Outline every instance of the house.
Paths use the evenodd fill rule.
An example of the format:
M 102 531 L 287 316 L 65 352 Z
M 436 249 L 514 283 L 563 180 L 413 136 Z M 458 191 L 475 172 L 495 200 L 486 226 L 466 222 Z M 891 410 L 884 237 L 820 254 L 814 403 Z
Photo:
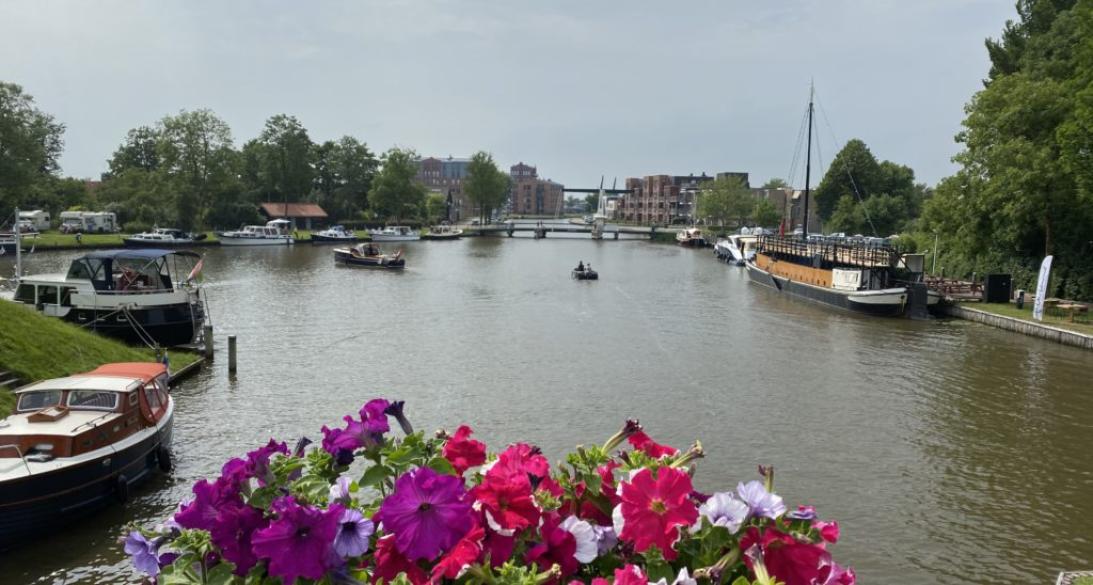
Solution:
M 313 220 L 316 224 L 325 223 L 329 215 L 318 205 L 313 203 L 261 203 L 260 212 L 269 220 L 281 218 L 288 219 L 293 222 L 294 229 L 298 227 L 308 230 L 313 229 Z

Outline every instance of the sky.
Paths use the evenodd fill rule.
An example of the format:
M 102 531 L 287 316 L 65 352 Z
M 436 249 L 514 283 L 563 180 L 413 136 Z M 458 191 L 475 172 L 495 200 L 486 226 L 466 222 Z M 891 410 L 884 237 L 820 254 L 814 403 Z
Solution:
M 224 1 L 0 0 L 0 80 L 20 84 L 42 109 L 66 125 L 63 174 L 96 179 L 128 130 L 185 109 L 210 108 L 230 125 L 237 146 L 258 135 L 267 117 L 281 113 L 297 116 L 315 142 L 353 134 L 379 153 L 393 146 L 410 147 L 424 155 L 461 157 L 485 149 L 504 167 L 521 161 L 538 166 L 540 176 L 574 187 L 593 187 L 632 176 L 746 171 L 754 187 L 772 177 L 787 177 L 792 166 L 811 84 L 816 85 L 816 165 L 827 164 L 846 139 L 861 138 L 878 158 L 911 166 L 918 181 L 932 184 L 952 173 L 964 104 L 982 87 L 989 65 L 983 39 L 998 36 L 1006 20 L 1015 18 L 1014 0 L 701 0 L 673 2 L 637 0 L 528 0 Z M 803 186 L 802 170 L 790 182 Z

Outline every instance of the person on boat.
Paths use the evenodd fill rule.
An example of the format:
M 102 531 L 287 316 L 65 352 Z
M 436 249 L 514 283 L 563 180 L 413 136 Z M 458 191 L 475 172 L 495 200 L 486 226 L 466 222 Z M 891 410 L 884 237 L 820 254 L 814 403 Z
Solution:
M 582 259 L 582 261 L 579 261 L 579 263 L 576 269 L 578 272 L 582 272 L 585 270 L 585 266 Z

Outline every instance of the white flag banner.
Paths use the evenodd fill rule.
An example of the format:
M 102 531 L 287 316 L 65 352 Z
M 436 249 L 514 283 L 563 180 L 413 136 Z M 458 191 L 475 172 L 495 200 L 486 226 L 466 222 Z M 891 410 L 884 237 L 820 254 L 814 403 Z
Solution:
M 1048 255 L 1044 258 L 1039 272 L 1037 285 L 1036 296 L 1033 312 L 1033 318 L 1041 322 L 1043 318 L 1044 302 L 1047 292 L 1048 284 L 1053 256 Z

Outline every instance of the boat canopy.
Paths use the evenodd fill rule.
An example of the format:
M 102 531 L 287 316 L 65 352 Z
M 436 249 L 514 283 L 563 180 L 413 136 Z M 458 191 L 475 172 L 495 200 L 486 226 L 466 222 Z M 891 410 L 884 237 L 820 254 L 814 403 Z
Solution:
M 149 249 L 130 249 L 108 250 L 96 251 L 86 254 L 82 259 L 92 258 L 103 259 L 143 259 L 147 260 L 161 258 L 172 254 L 187 257 L 200 258 L 200 254 L 186 250 L 179 250 L 157 249 L 147 248 Z
M 173 289 L 171 268 L 166 260 L 170 257 L 200 258 L 199 254 L 190 251 L 157 249 L 138 249 L 134 250 L 109 250 L 92 252 L 72 262 L 67 273 L 67 279 L 89 280 L 97 291 L 134 290 L 169 290 Z

